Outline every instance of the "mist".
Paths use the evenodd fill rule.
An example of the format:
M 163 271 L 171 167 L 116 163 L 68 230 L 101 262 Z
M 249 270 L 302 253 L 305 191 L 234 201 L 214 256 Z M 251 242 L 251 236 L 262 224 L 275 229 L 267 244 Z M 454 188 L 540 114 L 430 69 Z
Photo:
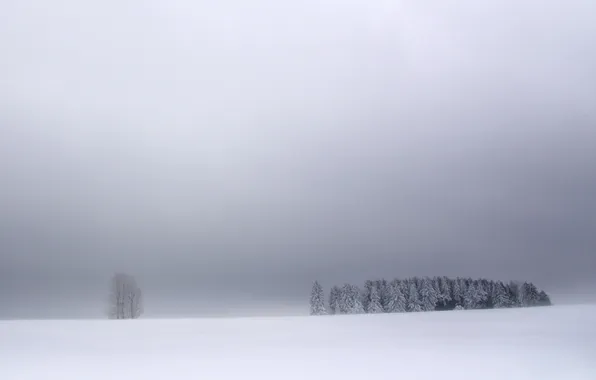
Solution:
M 102 317 L 111 274 L 121 270 L 135 275 L 146 298 L 146 316 L 305 313 L 311 282 L 318 279 L 324 287 L 371 278 L 445 275 L 529 280 L 553 294 L 554 303 L 596 301 L 596 201 L 596 33 L 594 1 L 385 1 L 335 0 L 222 2 L 109 0 L 98 2 L 57 1 L 3 1 L 0 17 L 0 300 L 0 318 Z

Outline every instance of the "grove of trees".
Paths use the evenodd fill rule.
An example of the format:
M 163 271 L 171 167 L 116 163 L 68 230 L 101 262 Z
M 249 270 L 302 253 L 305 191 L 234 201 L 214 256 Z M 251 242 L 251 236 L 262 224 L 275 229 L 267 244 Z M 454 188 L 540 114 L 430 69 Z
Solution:
M 109 300 L 108 309 L 108 318 L 113 319 L 135 319 L 140 317 L 143 312 L 143 302 L 141 290 L 138 286 L 134 277 L 130 275 L 122 273 L 117 273 L 111 279 Z
M 341 286 L 334 286 L 330 289 L 328 305 L 325 305 L 323 289 L 318 282 L 314 283 L 311 296 L 310 307 L 310 315 L 337 314 L 383 313 L 434 311 L 461 309 L 482 309 L 545 306 L 552 305 L 549 296 L 530 282 L 511 282 L 507 283 L 482 279 L 437 277 L 431 278 L 412 277 L 405 279 L 395 279 L 389 283 L 384 279 L 366 281 L 362 289 L 352 284 L 345 284 Z

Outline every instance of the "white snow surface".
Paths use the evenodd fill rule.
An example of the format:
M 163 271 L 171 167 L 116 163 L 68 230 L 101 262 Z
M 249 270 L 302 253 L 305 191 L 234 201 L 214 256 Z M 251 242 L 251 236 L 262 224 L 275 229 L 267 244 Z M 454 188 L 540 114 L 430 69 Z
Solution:
M 119 321 L 99 320 L 56 320 L 0 321 L 0 379 L 88 380 L 97 379 L 210 379 L 326 379 L 433 379 L 515 380 L 520 379 L 596 379 L 596 305 L 582 305 L 503 310 L 465 311 L 345 316 L 205 319 L 147 319 Z

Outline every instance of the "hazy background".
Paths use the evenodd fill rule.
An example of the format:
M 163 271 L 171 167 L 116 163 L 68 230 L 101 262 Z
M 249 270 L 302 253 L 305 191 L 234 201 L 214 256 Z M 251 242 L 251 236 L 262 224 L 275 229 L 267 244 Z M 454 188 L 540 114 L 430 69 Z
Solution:
M 144 292 L 147 316 L 306 312 L 311 282 L 318 278 L 325 287 L 346 281 L 361 283 L 367 278 L 447 275 L 529 280 L 553 295 L 553 302 L 596 300 L 596 1 L 476 0 L 301 0 L 143 1 L 6 0 L 0 1 L 0 318 L 101 317 L 113 271 L 134 273 Z

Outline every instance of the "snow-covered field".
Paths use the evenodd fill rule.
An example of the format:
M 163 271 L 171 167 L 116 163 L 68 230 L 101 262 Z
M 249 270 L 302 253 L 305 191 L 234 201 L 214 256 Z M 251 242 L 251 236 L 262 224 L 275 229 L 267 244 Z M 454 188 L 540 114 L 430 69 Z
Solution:
M 0 380 L 24 379 L 62 380 L 121 379 L 131 380 L 160 379 L 277 379 L 411 379 L 494 379 L 505 380 L 528 379 L 596 379 L 596 306 L 585 305 L 506 310 L 437 312 L 430 313 L 317 317 L 137 320 L 133 321 L 83 320 L 63 321 L 0 321 Z

